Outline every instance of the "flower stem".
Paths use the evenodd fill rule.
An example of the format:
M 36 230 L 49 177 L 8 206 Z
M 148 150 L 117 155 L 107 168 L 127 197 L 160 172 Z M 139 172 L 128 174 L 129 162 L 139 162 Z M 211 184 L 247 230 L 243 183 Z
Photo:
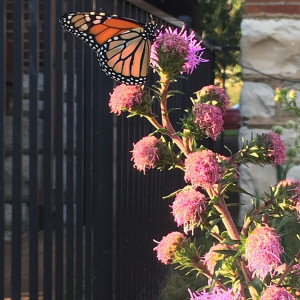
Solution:
M 277 286 L 281 286 L 280 285 L 283 281 L 286 276 L 292 268 L 295 263 L 293 260 L 286 268 L 282 275 L 281 276 L 277 285 Z M 296 259 L 299 260 L 300 258 L 300 249 L 296 255 Z
M 169 79 L 163 74 L 161 76 L 161 87 L 160 91 L 161 95 L 160 103 L 161 113 L 162 123 L 162 127 L 166 129 L 166 133 L 186 156 L 189 152 L 188 150 L 185 146 L 182 140 L 179 136 L 177 136 L 175 131 L 170 121 L 168 116 L 167 103 L 167 94 L 170 83 L 170 79 Z

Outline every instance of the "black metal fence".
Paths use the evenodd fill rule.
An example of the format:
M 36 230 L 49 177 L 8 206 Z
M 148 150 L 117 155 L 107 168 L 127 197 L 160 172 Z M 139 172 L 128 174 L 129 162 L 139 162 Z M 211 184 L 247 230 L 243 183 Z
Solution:
M 146 176 L 132 168 L 129 152 L 132 148 L 132 144 L 151 131 L 151 127 L 138 118 L 112 117 L 107 104 L 114 83 L 100 71 L 96 57 L 87 46 L 69 34 L 65 34 L 57 20 L 64 13 L 74 11 L 105 10 L 146 22 L 151 12 L 162 23 L 173 22 L 162 13 L 139 1 L 96 1 L 68 0 L 62 1 L 14 0 L 8 1 L 0 0 L 0 213 L 0 299 L 41 299 L 93 299 L 156 300 L 165 270 L 157 261 L 153 249 L 153 239 L 159 239 L 173 229 L 173 222 L 170 218 L 169 202 L 160 198 L 181 186 L 182 175 L 175 172 L 148 171 Z M 173 105 L 183 107 L 187 102 L 189 92 L 213 82 L 213 53 L 206 49 L 205 57 L 210 59 L 210 63 L 202 64 L 195 74 L 186 81 L 179 81 L 180 88 L 187 91 L 187 95 L 176 98 Z M 11 28 L 13 33 L 12 50 L 10 50 L 8 33 Z M 12 6 L 13 13 L 8 12 Z

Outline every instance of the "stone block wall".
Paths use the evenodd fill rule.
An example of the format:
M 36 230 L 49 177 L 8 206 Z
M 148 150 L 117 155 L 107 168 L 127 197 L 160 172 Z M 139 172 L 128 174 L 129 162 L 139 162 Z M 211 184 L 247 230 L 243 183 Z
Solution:
M 242 137 L 246 140 L 258 134 L 270 131 L 273 125 L 277 124 L 284 125 L 288 119 L 294 118 L 292 114 L 281 111 L 280 107 L 273 100 L 273 93 L 276 87 L 285 87 L 289 89 L 295 89 L 299 99 L 300 95 L 300 1 L 280 0 L 266 0 L 262 1 L 246 0 L 243 20 L 241 26 L 242 37 L 240 41 L 241 53 L 241 58 L 240 62 L 244 81 L 240 97 L 240 108 L 243 125 L 240 129 L 239 141 Z M 276 170 L 274 166 L 267 166 L 261 167 L 250 165 L 240 167 L 240 186 L 254 194 L 259 194 L 269 190 L 269 186 L 277 183 Z M 240 210 L 239 223 L 241 224 L 245 212 L 252 206 L 249 196 L 241 195 L 240 201 L 242 205 Z M 287 146 L 294 143 L 296 134 L 294 130 L 285 130 L 283 138 Z M 288 172 L 288 177 L 300 179 L 300 168 L 296 166 Z

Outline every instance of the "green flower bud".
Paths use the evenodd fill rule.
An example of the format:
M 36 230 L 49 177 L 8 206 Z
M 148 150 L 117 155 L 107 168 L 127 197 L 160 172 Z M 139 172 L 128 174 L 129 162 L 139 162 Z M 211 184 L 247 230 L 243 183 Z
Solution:
M 286 152 L 286 156 L 290 158 L 292 158 L 296 157 L 297 153 L 297 148 L 294 146 L 287 148 Z
M 272 132 L 273 130 L 276 134 L 281 135 L 282 133 L 284 128 L 283 127 L 279 125 L 276 125 L 272 127 Z
M 291 128 L 295 128 L 295 124 L 296 125 L 294 121 L 293 120 L 289 120 L 288 122 L 287 120 L 286 127 L 286 128 L 291 129 Z

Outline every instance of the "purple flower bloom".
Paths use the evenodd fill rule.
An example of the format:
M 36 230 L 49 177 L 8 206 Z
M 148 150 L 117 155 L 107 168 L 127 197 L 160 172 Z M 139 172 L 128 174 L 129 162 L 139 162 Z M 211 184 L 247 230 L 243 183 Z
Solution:
M 267 151 L 267 156 L 273 161 L 274 165 L 279 165 L 283 163 L 285 158 L 285 147 L 282 140 L 279 135 L 273 132 L 269 132 L 269 133 L 262 134 L 260 140 L 262 145 L 268 152 Z
M 221 109 L 213 105 L 208 104 L 196 103 L 195 104 L 192 109 L 192 110 L 194 117 L 194 121 L 205 134 L 207 136 L 213 139 L 214 140 L 216 140 L 217 136 L 222 132 L 223 128 L 224 121 L 223 120 L 223 115 Z
M 142 102 L 142 91 L 140 86 L 138 85 L 129 85 L 121 84 L 117 86 L 116 86 L 113 91 L 110 95 L 109 105 L 111 114 L 112 113 L 116 113 L 114 114 L 120 115 L 122 111 L 127 110 L 130 112 L 133 109 L 134 105 L 139 104 Z
M 260 298 L 260 300 L 294 300 L 294 298 L 283 288 L 278 287 L 274 286 L 269 286 L 262 294 Z
M 201 45 L 201 41 L 197 41 L 195 38 L 195 34 L 193 31 L 189 36 L 183 26 L 179 33 L 178 29 L 166 28 L 164 30 L 159 32 L 151 49 L 151 62 L 152 66 L 156 69 L 160 69 L 164 73 L 170 75 L 175 75 L 179 73 L 178 72 L 191 74 L 200 62 L 204 62 L 208 61 L 201 57 L 204 49 Z
M 134 145 L 134 147 L 132 151 L 132 159 L 130 160 L 134 161 L 134 167 L 138 169 L 136 170 L 143 171 L 145 175 L 146 168 L 150 169 L 154 167 L 156 162 L 158 159 L 157 151 L 158 153 L 158 147 L 157 147 L 160 140 L 158 139 L 154 136 L 147 136 L 145 137 L 144 137 Z
M 190 300 L 235 300 L 240 299 L 240 296 L 238 294 L 234 295 L 233 296 L 232 289 L 225 291 L 215 286 L 211 292 L 207 292 L 204 290 L 200 292 L 192 292 L 189 288 L 188 290 L 190 294 L 191 297 Z
M 209 86 L 204 86 L 203 88 L 196 92 L 195 91 L 196 98 L 196 102 L 210 104 L 219 107 L 222 111 L 223 113 L 229 108 L 230 104 L 229 99 L 228 101 L 228 96 L 223 88 L 213 85 L 207 85 Z
M 222 171 L 222 169 L 219 165 L 215 155 L 212 151 L 208 150 L 203 150 L 188 154 L 185 161 L 185 178 L 184 176 L 186 182 L 190 181 L 194 186 L 198 186 L 204 189 L 213 187 L 214 184 L 220 179 L 220 175 Z
M 206 209 L 205 202 L 206 202 L 205 195 L 197 191 L 193 188 L 181 191 L 176 196 L 172 206 L 173 211 L 172 212 L 174 216 L 176 222 L 178 226 L 184 225 L 184 232 L 186 233 L 191 230 L 193 234 L 194 228 L 202 222 L 200 215 Z
M 186 240 L 186 238 L 182 233 L 178 232 L 172 232 L 165 236 L 164 236 L 160 242 L 157 242 L 158 244 L 153 250 L 157 252 L 157 258 L 163 263 L 167 265 L 169 261 L 173 259 L 175 257 L 175 253 L 178 247 L 180 247 L 182 243 Z
M 263 227 L 256 228 L 251 232 L 247 238 L 245 245 L 245 255 L 248 262 L 248 267 L 251 272 L 253 272 L 253 278 L 255 275 L 261 279 L 264 279 L 269 272 L 272 277 L 276 270 L 281 263 L 280 256 L 283 252 L 283 248 L 280 244 L 280 236 L 276 234 L 274 229 L 267 226 Z
M 224 255 L 214 251 L 217 250 L 225 250 L 227 249 L 226 245 L 219 244 L 215 244 L 217 245 L 212 246 L 208 252 L 203 256 L 203 261 L 210 273 L 212 274 L 214 273 L 214 269 L 216 265 L 219 260 L 224 258 Z

